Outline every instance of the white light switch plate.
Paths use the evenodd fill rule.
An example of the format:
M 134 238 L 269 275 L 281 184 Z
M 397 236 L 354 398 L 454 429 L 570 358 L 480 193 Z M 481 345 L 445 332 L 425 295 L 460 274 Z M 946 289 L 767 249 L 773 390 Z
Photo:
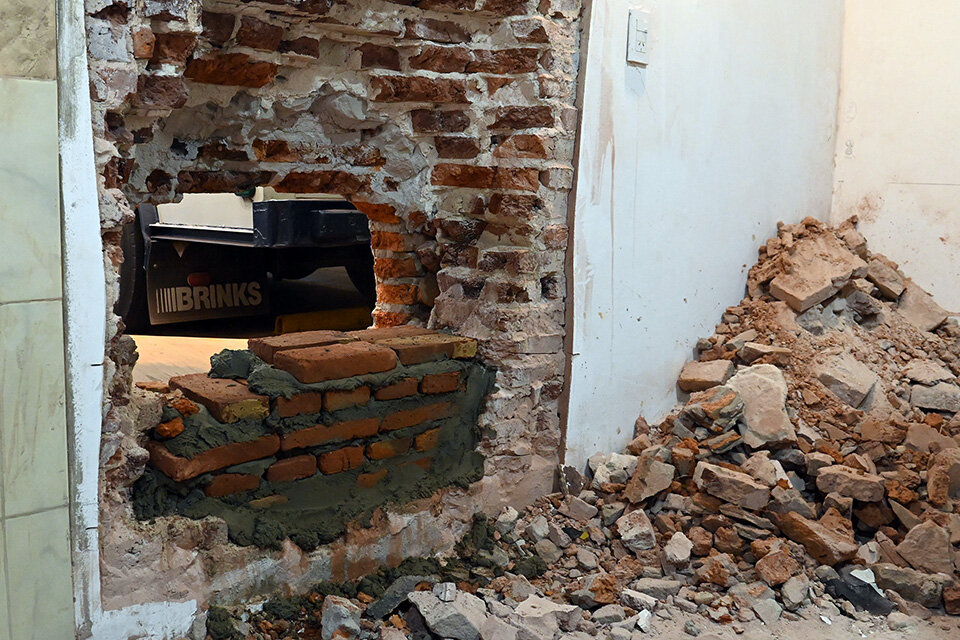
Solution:
M 627 61 L 631 63 L 646 66 L 649 60 L 649 22 L 650 16 L 649 12 L 637 9 L 629 9 L 628 30 L 628 38 Z

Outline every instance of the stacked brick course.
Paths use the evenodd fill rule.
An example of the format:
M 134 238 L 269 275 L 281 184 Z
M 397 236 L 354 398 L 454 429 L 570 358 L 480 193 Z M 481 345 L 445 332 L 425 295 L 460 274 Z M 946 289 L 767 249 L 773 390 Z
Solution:
M 227 521 L 234 542 L 276 547 L 288 535 L 308 549 L 337 537 L 349 520 L 389 502 L 402 502 L 448 485 L 476 481 L 482 473 L 482 457 L 474 450 L 479 440 L 476 419 L 491 381 L 491 372 L 474 360 L 477 344 L 473 340 L 413 327 L 348 332 L 318 331 L 251 340 L 248 352 L 226 352 L 214 358 L 233 363 L 227 368 L 215 364 L 212 372 L 171 378 L 162 420 L 146 443 L 152 469 L 138 483 L 134 496 L 141 518 L 176 512 L 193 517 L 219 515 Z

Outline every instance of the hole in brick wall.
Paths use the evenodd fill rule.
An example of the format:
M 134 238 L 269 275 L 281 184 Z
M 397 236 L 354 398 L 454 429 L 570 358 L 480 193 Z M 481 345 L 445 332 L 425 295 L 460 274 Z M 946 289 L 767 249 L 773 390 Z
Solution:
M 456 350 L 422 362 L 404 362 L 400 353 L 416 335 L 339 335 L 332 345 L 300 346 L 338 351 L 359 343 L 388 348 L 399 360 L 390 370 L 351 372 L 349 357 L 332 378 L 308 383 L 302 374 L 328 351 L 279 365 L 258 364 L 245 342 L 171 354 L 150 393 L 130 388 L 135 346 L 122 325 L 110 324 L 100 491 L 104 607 L 192 597 L 204 602 L 274 586 L 260 562 L 296 558 L 295 545 L 310 548 L 335 536 L 350 513 L 349 533 L 312 557 L 300 556 L 298 571 L 344 576 L 398 560 L 413 548 L 425 554 L 449 548 L 449 535 L 477 507 L 473 481 L 484 474 L 507 494 L 534 495 L 550 480 L 560 442 L 557 398 L 562 370 L 560 352 L 566 199 L 572 180 L 577 13 L 573 3 L 520 0 L 465 0 L 452 3 L 399 0 L 151 0 L 132 4 L 116 0 L 114 10 L 86 16 L 104 244 L 109 284 L 121 268 L 121 229 L 139 205 L 163 206 L 215 193 L 235 203 L 259 187 L 287 200 L 323 193 L 348 201 L 367 218 L 376 305 L 366 318 L 382 331 L 428 324 L 445 333 L 424 340 L 451 341 L 449 331 L 479 338 L 484 359 L 499 366 L 497 393 L 487 393 L 491 370 Z M 299 514 L 304 494 L 323 498 L 299 532 L 275 516 Z M 207 268 L 182 272 L 194 307 L 204 304 L 191 288 L 218 285 Z M 185 352 L 214 391 L 178 379 Z M 285 535 L 284 551 L 273 554 L 227 544 L 232 541 L 274 548 Z M 430 495 L 420 507 L 373 508 Z M 402 511 L 410 524 L 396 533 L 391 518 Z M 338 555 L 326 569 L 315 564 L 327 549 Z M 425 408 L 448 403 L 451 414 L 434 415 Z M 215 360 L 212 378 L 207 354 L 233 346 Z M 142 366 L 148 340 L 167 336 L 139 337 Z M 277 333 L 270 322 L 258 334 Z

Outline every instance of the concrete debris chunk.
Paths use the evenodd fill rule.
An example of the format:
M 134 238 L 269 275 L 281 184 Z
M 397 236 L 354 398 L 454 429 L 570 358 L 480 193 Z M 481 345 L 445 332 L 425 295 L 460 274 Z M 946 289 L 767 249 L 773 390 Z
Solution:
M 780 528 L 787 537 L 803 546 L 811 556 L 821 563 L 832 566 L 854 558 L 859 548 L 854 538 L 852 524 L 844 516 L 834 509 L 828 509 L 818 521 L 810 520 L 795 513 L 787 513 L 780 519 Z
M 695 361 L 687 362 L 683 367 L 678 379 L 678 385 L 682 391 L 689 392 L 702 391 L 725 383 L 735 372 L 734 363 L 728 360 L 714 360 L 712 361 Z
M 633 474 L 623 493 L 624 497 L 632 503 L 641 502 L 658 494 L 671 486 L 676 470 L 674 466 L 660 461 L 650 456 L 641 456 Z
M 830 392 L 842 401 L 855 408 L 859 407 L 873 389 L 879 377 L 871 369 L 860 362 L 849 353 L 843 353 L 835 356 L 819 367 L 817 378 Z
M 957 447 L 958 445 L 956 440 L 925 424 L 921 423 L 912 423 L 907 430 L 903 443 L 907 448 L 926 453 L 934 453 L 938 451 Z
M 939 306 L 927 292 L 912 282 L 907 282 L 905 289 L 900 297 L 897 312 L 919 329 L 926 331 L 932 331 L 945 322 L 949 315 L 946 311 Z
M 790 252 L 789 261 L 789 271 L 782 272 L 770 281 L 770 292 L 774 297 L 787 303 L 794 311 L 801 313 L 832 296 L 854 275 L 861 275 L 866 272 L 867 264 L 843 246 L 831 232 L 806 238 L 796 243 Z
M 423 617 L 425 623 L 431 631 L 442 637 L 457 640 L 479 640 L 480 630 L 487 616 L 486 607 L 481 599 L 471 594 L 460 591 L 452 602 L 445 602 L 431 592 L 412 592 L 408 597 Z
M 332 595 L 325 598 L 321 609 L 321 639 L 328 640 L 335 638 L 354 638 L 359 634 L 361 611 L 360 607 L 346 598 Z
M 683 533 L 678 531 L 673 534 L 668 542 L 663 546 L 664 556 L 665 560 L 672 565 L 680 567 L 686 565 L 690 560 L 693 544 Z
M 754 342 L 747 342 L 740 350 L 738 356 L 745 362 L 749 364 L 761 358 L 769 358 L 780 364 L 785 365 L 789 363 L 792 351 L 788 348 L 762 344 Z
M 874 258 L 868 262 L 866 276 L 877 288 L 884 297 L 890 300 L 897 301 L 905 287 L 904 278 L 894 269 L 878 258 Z
M 949 381 L 953 380 L 955 377 L 949 370 L 935 363 L 928 360 L 914 359 L 903 369 L 903 375 L 912 381 L 927 386 L 932 386 L 938 382 Z
M 640 611 L 645 610 L 654 611 L 659 603 L 658 599 L 647 594 L 633 589 L 625 588 L 621 594 L 621 603 L 625 606 Z
M 726 385 L 738 392 L 744 404 L 743 418 L 739 428 L 745 444 L 752 449 L 765 448 L 780 448 L 796 443 L 796 434 L 785 408 L 787 388 L 782 372 L 775 366 L 768 364 L 761 364 L 745 368 L 732 377 Z
M 953 551 L 948 532 L 932 521 L 926 521 L 910 530 L 896 549 L 900 556 L 906 560 L 913 568 L 933 573 L 951 574 L 954 570 Z
M 615 483 L 623 484 L 627 482 L 635 470 L 639 460 L 637 456 L 616 453 L 607 455 L 597 453 L 589 459 L 588 464 L 594 475 L 593 481 L 598 484 Z
M 640 578 L 630 585 L 633 590 L 654 598 L 659 601 L 663 601 L 670 596 L 676 596 L 685 583 L 678 580 L 662 578 Z
M 916 385 L 911 386 L 910 400 L 911 404 L 919 408 L 954 413 L 960 410 L 960 388 L 956 384 L 945 382 L 940 382 L 932 386 Z
M 927 483 L 928 499 L 931 504 L 938 507 L 945 507 L 952 500 L 960 499 L 960 448 L 953 447 L 945 449 L 936 454 L 932 459 L 927 474 Z
M 770 489 L 743 472 L 741 473 L 716 465 L 701 461 L 697 466 L 693 478 L 697 487 L 709 494 L 726 501 L 750 510 L 759 510 L 766 506 L 770 499 Z
M 642 551 L 652 549 L 656 544 L 656 534 L 650 521 L 643 509 L 637 509 L 617 519 L 615 525 L 624 544 L 630 549 L 636 551 Z
M 855 469 L 841 465 L 833 465 L 819 470 L 816 479 L 817 488 L 824 493 L 836 493 L 864 502 L 877 502 L 883 499 L 885 495 L 884 479 L 877 475 L 861 472 Z
M 944 588 L 951 580 L 949 576 L 940 574 L 931 574 L 906 567 L 902 567 L 887 563 L 879 563 L 871 567 L 876 579 L 877 586 L 882 589 L 892 589 L 908 600 L 932 608 L 939 607 Z

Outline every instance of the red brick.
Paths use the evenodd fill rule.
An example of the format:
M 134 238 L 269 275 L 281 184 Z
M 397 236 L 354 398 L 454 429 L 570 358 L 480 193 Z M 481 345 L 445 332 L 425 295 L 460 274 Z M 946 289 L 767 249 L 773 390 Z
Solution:
M 454 392 L 458 389 L 460 376 L 459 372 L 452 372 L 437 374 L 429 374 L 424 376 L 420 384 L 420 389 L 423 394 L 434 394 Z
M 380 420 L 375 417 L 336 423 L 330 426 L 320 425 L 283 434 L 280 439 L 280 449 L 285 451 L 293 449 L 317 445 L 340 440 L 349 440 L 371 436 L 378 432 Z
M 480 237 L 487 225 L 487 221 L 473 218 L 462 219 L 454 218 L 440 218 L 435 221 L 441 239 L 450 241 L 459 244 L 474 244 Z
M 276 51 L 281 44 L 283 33 L 283 28 L 259 20 L 251 16 L 242 16 L 240 27 L 236 34 L 235 41 L 237 45 L 265 51 Z
M 153 55 L 155 45 L 156 37 L 152 30 L 148 27 L 140 27 L 132 30 L 132 45 L 134 57 L 138 59 L 150 59 Z
M 554 117 L 550 106 L 534 106 L 530 107 L 518 106 L 508 106 L 495 109 L 492 113 L 494 121 L 488 128 L 493 129 L 523 129 L 554 126 Z
M 401 222 L 400 217 L 396 215 L 396 208 L 388 204 L 377 204 L 358 201 L 351 202 L 357 210 L 366 215 L 370 220 L 386 224 L 397 224 Z
M 445 402 L 417 407 L 413 409 L 399 411 L 384 417 L 381 424 L 381 431 L 390 431 L 408 427 L 449 417 L 452 412 L 453 405 L 449 402 Z
M 229 192 L 233 193 L 269 183 L 276 174 L 270 171 L 254 171 L 250 172 L 230 171 L 180 171 L 177 176 L 178 182 L 178 191 L 182 193 L 218 193 Z
M 227 379 L 211 378 L 204 374 L 200 373 L 174 377 L 170 379 L 170 386 L 181 390 L 188 398 L 204 405 L 215 419 L 221 422 L 230 423 L 246 418 L 264 418 L 269 412 L 269 398 L 252 392 L 241 382 Z
M 465 84 L 460 80 L 397 76 L 380 76 L 373 79 L 372 86 L 376 92 L 374 100 L 382 102 L 418 102 L 441 103 L 468 103 Z
M 279 417 L 291 417 L 299 415 L 317 413 L 323 409 L 323 392 L 304 392 L 306 393 L 295 394 L 288 399 L 282 396 L 276 398 L 276 406 Z
M 300 153 L 295 149 L 290 147 L 289 142 L 282 140 L 268 140 L 258 139 L 253 142 L 252 146 L 256 159 L 262 162 L 294 162 L 300 160 Z
M 196 43 L 196 36 L 190 33 L 168 32 L 156 33 L 151 59 L 151 63 L 156 64 L 165 62 L 179 64 L 183 64 L 194 50 Z
M 481 167 L 463 164 L 439 164 L 434 167 L 431 177 L 431 183 L 435 185 L 484 189 L 493 188 L 496 182 L 496 167 Z
M 204 489 L 205 494 L 209 497 L 220 497 L 246 491 L 257 489 L 260 485 L 261 477 L 249 474 L 224 473 L 214 476 L 211 481 Z
M 137 90 L 131 101 L 137 106 L 151 108 L 176 109 L 185 105 L 188 97 L 186 86 L 181 78 L 172 76 L 152 76 L 140 75 L 137 81 Z
M 220 46 L 224 44 L 232 37 L 235 24 L 235 17 L 231 14 L 202 11 L 202 25 L 203 27 L 202 36 L 215 45 Z
M 205 159 L 235 161 L 247 162 L 249 159 L 247 152 L 242 149 L 232 148 L 222 140 L 213 140 L 204 144 L 199 151 L 199 156 Z
M 270 62 L 252 60 L 249 55 L 241 53 L 218 54 L 211 57 L 194 59 L 188 62 L 184 73 L 184 77 L 200 83 L 234 86 L 242 86 L 256 88 L 262 87 L 272 82 L 278 70 L 278 65 Z
M 483 5 L 477 10 L 494 14 L 498 16 L 507 16 L 522 15 L 527 13 L 529 0 L 484 0 Z
M 519 168 L 499 167 L 497 171 L 495 187 L 501 189 L 528 191 L 538 191 L 540 183 L 540 174 L 539 170 L 531 168 Z
M 532 219 L 544 210 L 545 205 L 539 197 L 533 195 L 519 194 L 505 194 L 497 193 L 491 197 L 488 209 L 495 216 L 506 218 Z
M 168 439 L 173 438 L 181 434 L 184 430 L 185 426 L 181 417 L 177 417 L 169 421 L 159 424 L 154 430 L 155 434 L 163 438 Z
M 396 284 L 377 284 L 376 291 L 376 295 L 377 301 L 388 304 L 411 305 L 416 304 L 418 300 L 418 286 L 409 284 Z
M 344 171 L 314 171 L 312 172 L 292 172 L 286 175 L 275 187 L 278 192 L 285 193 L 332 193 L 350 196 L 369 188 L 370 178 L 365 175 L 357 175 Z
M 420 39 L 443 43 L 458 43 L 469 42 L 471 38 L 469 32 L 458 24 L 451 22 L 425 18 L 405 20 L 405 30 L 404 37 L 408 39 Z
M 517 74 L 535 72 L 538 68 L 539 50 L 530 48 L 522 49 L 490 50 L 478 50 L 474 51 L 475 60 L 467 66 L 467 72 L 502 74 Z
M 324 392 L 324 406 L 327 411 L 336 411 L 345 408 L 368 404 L 371 395 L 369 386 L 361 386 L 351 390 L 333 390 Z
M 397 356 L 402 364 L 408 365 L 421 363 L 446 358 L 473 358 L 476 353 L 477 343 L 474 339 L 440 333 L 433 333 L 424 335 L 394 338 L 376 341 L 378 345 L 389 347 L 397 352 Z
M 375 326 L 380 327 L 391 327 L 405 325 L 409 323 L 415 319 L 412 313 L 397 311 L 387 311 L 380 309 L 376 309 L 371 313 Z
M 376 328 L 352 331 L 346 333 L 347 337 L 369 342 L 376 342 L 389 339 L 404 337 L 411 337 L 425 335 L 437 334 L 437 332 L 422 327 L 412 326 L 392 326 L 385 328 Z
M 356 340 L 341 331 L 319 330 L 315 331 L 298 332 L 260 338 L 253 338 L 248 341 L 248 348 L 256 355 L 268 363 L 272 363 L 276 353 L 285 350 L 327 345 L 348 342 Z
M 279 460 L 268 468 L 266 474 L 266 479 L 270 482 L 287 482 L 312 476 L 317 472 L 317 460 L 313 455 L 305 454 Z
M 412 247 L 412 240 L 409 235 L 393 232 L 375 230 L 371 232 L 371 247 L 376 250 L 400 252 L 409 251 Z
M 457 133 L 465 131 L 470 126 L 470 116 L 464 111 L 439 111 L 432 109 L 418 109 L 411 111 L 412 126 L 415 132 L 420 133 Z
M 418 380 L 415 378 L 405 378 L 399 382 L 380 388 L 373 393 L 376 400 L 392 400 L 417 394 L 418 390 Z
M 271 456 L 279 450 L 280 440 L 277 435 L 269 435 L 250 442 L 235 443 L 215 448 L 199 453 L 190 459 L 171 454 L 163 444 L 153 441 L 147 443 L 151 463 L 157 468 L 175 481 L 179 482 L 226 467 Z
M 477 0 L 421 0 L 415 5 L 421 10 L 450 11 L 474 11 Z
M 952 615 L 960 615 L 960 584 L 955 584 L 944 588 L 943 593 L 944 608 L 947 614 Z
M 471 159 L 476 157 L 480 152 L 480 146 L 479 142 L 476 138 L 453 136 L 448 136 L 444 137 L 435 137 L 434 142 L 439 157 L 446 159 Z
M 278 49 L 281 53 L 290 53 L 315 58 L 319 58 L 320 52 L 320 42 L 316 39 L 303 36 L 290 41 L 282 41 Z
M 323 474 L 333 474 L 338 473 L 359 467 L 364 461 L 364 446 L 355 446 L 353 447 L 347 447 L 318 455 L 319 468 Z
M 461 47 L 443 47 L 428 45 L 423 47 L 419 53 L 409 59 L 410 67 L 414 69 L 431 71 L 442 73 L 464 72 L 473 59 L 472 55 L 469 50 Z
M 414 440 L 414 449 L 417 451 L 424 451 L 435 448 L 438 445 L 441 431 L 438 427 L 427 431 L 416 436 Z
M 185 417 L 193 415 L 199 412 L 199 407 L 197 404 L 183 396 L 169 398 L 167 401 L 169 405 Z
M 372 460 L 380 460 L 404 454 L 409 450 L 411 443 L 411 437 L 406 437 L 380 441 L 368 444 L 366 448 L 366 456 Z
M 386 468 L 375 472 L 365 473 L 359 475 L 357 479 L 357 485 L 362 488 L 369 489 L 375 487 L 387 474 Z
M 498 145 L 494 151 L 494 156 L 504 158 L 546 158 L 548 155 L 547 150 L 541 137 L 533 134 L 516 134 L 509 137 Z
M 412 258 L 407 258 L 401 259 L 376 257 L 374 260 L 374 272 L 377 277 L 382 280 L 395 278 L 412 277 L 419 275 L 418 264 L 416 260 Z
M 387 348 L 363 342 L 347 343 L 287 350 L 276 354 L 274 360 L 275 366 L 289 372 L 301 382 L 312 383 L 392 370 L 397 364 L 397 356 Z
M 399 51 L 393 47 L 377 45 L 370 43 L 365 43 L 358 48 L 361 53 L 361 68 L 376 68 L 387 69 L 396 71 L 400 71 L 400 58 Z

